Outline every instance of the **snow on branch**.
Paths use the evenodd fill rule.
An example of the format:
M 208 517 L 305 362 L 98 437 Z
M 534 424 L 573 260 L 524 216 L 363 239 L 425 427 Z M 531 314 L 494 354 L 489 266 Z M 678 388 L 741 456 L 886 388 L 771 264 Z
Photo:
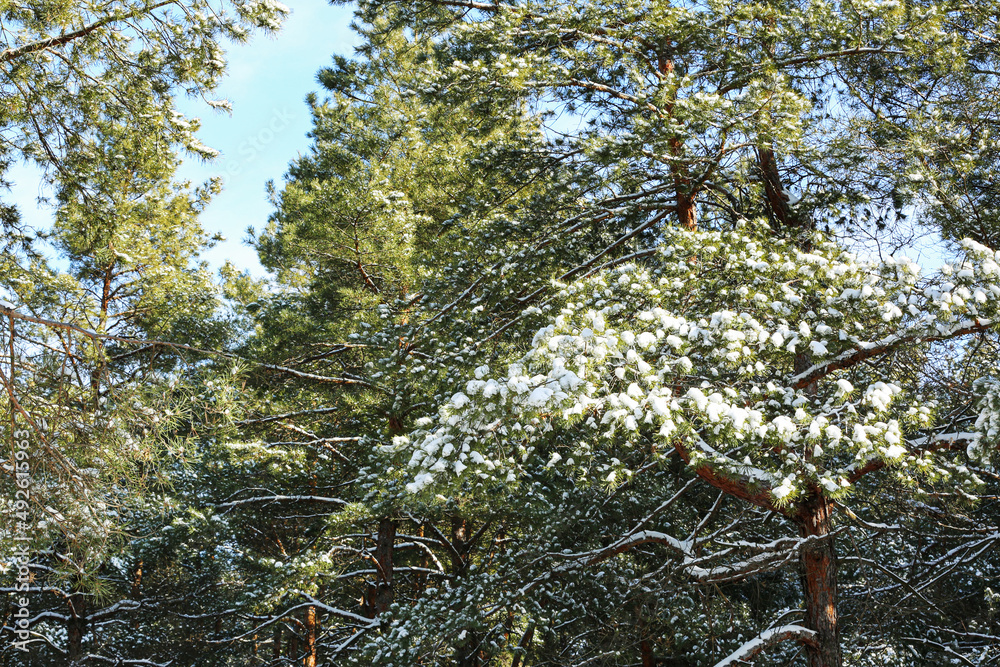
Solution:
M 285 502 L 308 502 L 345 505 L 349 504 L 348 501 L 339 498 L 316 496 L 299 495 L 293 496 L 273 495 L 271 496 L 262 496 L 227 502 L 216 505 L 217 508 L 223 509 L 231 509 L 238 506 L 250 504 L 262 503 Z
M 816 632 L 799 625 L 787 625 L 781 627 L 768 630 L 762 633 L 757 637 L 741 646 L 734 652 L 715 665 L 714 667 L 731 667 L 750 660 L 769 648 L 783 641 L 794 640 L 804 644 L 815 645 Z
M 197 354 L 241 361 L 266 370 L 284 374 L 322 384 L 355 385 L 375 389 L 384 393 L 391 394 L 390 390 L 360 378 L 349 376 L 327 376 L 311 373 L 288 367 L 251 360 L 232 353 L 198 347 L 180 343 L 158 340 L 146 340 L 102 333 L 70 323 L 45 318 L 20 312 L 11 302 L 0 301 L 0 313 L 14 319 L 39 324 L 50 329 L 59 329 L 82 335 L 96 341 L 110 341 L 128 345 L 142 346 L 142 349 L 158 348 L 166 348 L 178 351 L 189 351 Z
M 969 432 L 959 432 L 955 433 L 942 434 L 932 437 L 921 437 L 907 442 L 911 446 L 908 450 L 910 455 L 919 455 L 944 450 L 968 450 L 971 445 L 977 442 L 979 437 L 977 433 Z M 880 459 L 874 459 L 855 470 L 848 476 L 848 481 L 853 484 L 866 475 L 886 467 L 887 461 Z
M 550 323 L 537 331 L 526 354 L 497 374 L 485 364 L 431 416 L 416 421 L 417 430 L 382 448 L 412 472 L 410 493 L 475 478 L 482 484 L 516 484 L 525 465 L 571 466 L 596 482 L 615 484 L 635 473 L 623 460 L 636 442 L 651 443 L 657 458 L 675 450 L 702 480 L 729 495 L 785 516 L 794 515 L 797 500 L 816 492 L 836 501 L 849 495 L 862 475 L 886 468 L 918 484 L 927 479 L 955 480 L 972 488 L 977 480 L 945 458 L 966 438 L 920 440 L 946 428 L 936 413 L 952 395 L 925 396 L 923 387 L 890 372 L 890 364 L 871 362 L 890 354 L 925 354 L 929 345 L 991 331 L 1000 319 L 1000 255 L 969 240 L 964 261 L 923 280 L 918 266 L 904 257 L 865 263 L 817 233 L 811 251 L 748 231 L 723 235 L 717 232 L 670 230 L 652 260 L 609 268 L 568 284 L 542 308 L 527 308 L 524 317 L 551 311 Z M 975 430 L 1000 438 L 1000 420 L 981 417 Z M 980 414 L 1000 414 L 1000 391 L 994 400 L 979 405 Z M 573 429 L 571 438 L 550 438 L 547 433 Z M 666 544 L 668 536 L 648 536 Z
M 846 351 L 831 359 L 818 363 L 791 378 L 791 386 L 797 389 L 802 389 L 838 370 L 848 369 L 866 360 L 895 350 L 918 341 L 925 343 L 947 340 L 962 336 L 987 331 L 995 325 L 989 319 L 964 320 L 944 334 L 930 335 L 919 331 L 910 335 L 894 334 L 874 343 L 867 343 L 859 349 Z
M 792 561 L 808 545 L 831 539 L 842 531 L 834 531 L 822 536 L 813 535 L 803 538 L 789 538 L 778 540 L 766 545 L 760 545 L 760 552 L 745 560 L 712 567 L 701 567 L 717 560 L 728 552 L 728 550 L 696 559 L 686 559 L 682 567 L 702 583 L 723 583 L 742 580 L 751 575 L 776 570 Z
M 165 0 L 133 11 L 115 13 L 93 22 L 77 30 L 46 38 L 3 50 L 0 54 L 0 63 L 11 61 L 29 54 L 63 46 L 75 40 L 86 36 L 106 26 L 142 16 L 165 6 L 177 4 L 175 0 Z
M 204 640 L 210 644 L 227 644 L 254 636 L 270 626 L 292 616 L 298 611 L 314 607 L 332 616 L 340 618 L 353 624 L 354 628 L 364 630 L 378 627 L 381 623 L 381 618 L 368 618 L 355 613 L 328 605 L 299 590 L 298 594 L 307 601 L 285 609 L 279 614 L 269 618 L 251 629 L 239 635 L 226 637 L 221 639 L 210 639 Z

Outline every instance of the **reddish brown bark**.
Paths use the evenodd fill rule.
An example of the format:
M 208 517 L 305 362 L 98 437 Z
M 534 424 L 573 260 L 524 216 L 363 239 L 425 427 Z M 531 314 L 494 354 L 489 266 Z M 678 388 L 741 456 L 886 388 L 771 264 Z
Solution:
M 837 576 L 837 564 L 834 541 L 832 537 L 810 543 L 801 552 L 800 561 L 806 613 L 805 626 L 816 632 L 816 645 L 806 645 L 809 667 L 842 667 L 842 657 L 840 648 L 837 606 L 838 587 Z M 831 532 L 833 504 L 814 488 L 808 500 L 802 504 L 795 518 L 803 537 L 825 537 Z
M 415 595 L 419 595 L 425 587 L 427 579 L 427 575 L 422 572 L 417 572 L 413 578 L 413 587 Z M 430 559 L 426 551 L 423 551 L 419 562 L 421 568 L 426 569 L 430 567 Z M 423 524 L 418 524 L 415 530 L 415 534 L 422 539 L 425 535 L 425 528 Z
M 799 504 L 794 518 L 799 527 L 800 535 L 805 538 L 826 538 L 818 541 L 813 540 L 803 548 L 800 554 L 800 565 L 806 615 L 805 627 L 816 632 L 816 643 L 805 645 L 809 667 L 842 667 L 842 657 L 840 648 L 837 603 L 838 592 L 837 567 L 834 539 L 830 535 L 832 528 L 833 503 L 823 495 L 819 487 L 813 485 L 806 499 Z M 796 355 L 794 359 L 794 372 L 799 375 L 812 366 L 812 356 L 809 352 Z M 803 387 L 808 394 L 815 395 L 816 382 Z
M 892 340 L 888 343 L 858 350 L 850 355 L 819 364 L 814 368 L 808 365 L 801 369 L 796 365 L 796 378 L 791 386 L 796 389 L 801 389 L 816 383 L 820 379 L 836 371 L 853 367 L 873 357 L 888 353 L 918 340 L 926 343 L 952 339 L 960 335 L 979 333 L 990 330 L 994 326 L 983 321 L 977 321 L 976 323 L 958 330 L 948 336 L 907 336 Z
M 141 594 L 141 585 L 143 573 L 143 569 L 144 561 L 140 559 L 140 560 L 136 567 L 131 588 L 131 598 L 134 600 L 138 600 Z
M 674 174 L 677 191 L 676 200 L 678 224 L 683 227 L 693 231 L 697 229 L 697 219 L 695 203 L 693 194 L 685 190 L 690 187 L 686 182 L 686 177 L 680 176 L 680 169 L 675 169 Z
M 144 561 L 140 559 L 135 571 L 131 588 L 131 599 L 138 601 L 141 595 L 141 589 Z M 137 630 L 139 627 L 139 620 L 137 615 L 133 622 L 133 628 Z
M 514 657 L 511 663 L 511 667 L 520 667 L 522 655 L 525 654 L 533 639 L 535 627 L 533 621 L 518 644 L 518 648 L 521 649 Z
M 778 225 L 787 229 L 813 227 L 812 221 L 805 221 L 791 208 L 789 195 L 784 189 L 779 171 L 776 157 L 771 142 L 756 147 L 758 166 L 761 172 L 765 196 L 773 219 Z M 775 43 L 774 39 L 776 24 L 774 17 L 768 17 L 763 19 L 764 24 L 770 29 L 763 34 L 763 47 L 773 57 L 775 53 Z
M 380 522 L 376 542 L 376 552 L 375 556 L 378 570 L 377 576 L 378 580 L 373 592 L 373 606 L 375 615 L 381 614 L 388 610 L 393 601 L 394 596 L 393 585 L 393 553 L 396 531 L 396 522 L 389 519 L 384 519 Z
M 647 640 L 642 640 L 640 643 L 640 650 L 642 665 L 642 667 L 656 667 L 656 662 L 650 642 Z
M 774 505 L 769 489 L 753 489 L 747 484 L 738 480 L 720 474 L 709 466 L 705 465 L 694 469 L 697 475 L 714 487 L 730 495 L 762 508 L 780 514 L 785 514 L 784 510 Z M 690 464 L 691 456 L 679 438 L 674 443 L 675 450 L 686 464 Z
M 761 173 L 765 197 L 772 216 L 775 221 L 779 226 L 789 229 L 802 229 L 806 227 L 803 220 L 792 208 L 790 204 L 790 198 L 783 188 L 774 151 L 768 147 L 757 147 L 758 167 Z
M 303 661 L 303 667 L 316 667 L 317 663 L 317 636 L 319 626 L 315 607 L 311 606 L 305 611 L 303 622 L 305 633 L 306 652 Z
M 463 558 L 456 563 L 457 569 L 464 569 L 465 562 L 464 559 L 469 531 L 468 520 L 457 516 L 452 518 L 452 543 L 456 553 Z
M 671 156 L 674 160 L 670 167 L 675 189 L 676 217 L 680 226 L 693 231 L 697 229 L 696 191 L 688 171 L 680 162 L 684 152 L 684 142 L 676 136 L 668 140 Z M 674 61 L 665 54 L 660 54 L 658 64 L 660 74 L 665 76 L 671 74 L 674 69 Z M 665 105 L 665 111 L 668 117 L 672 115 L 673 101 Z
M 843 663 L 840 649 L 837 604 L 838 591 L 837 564 L 834 540 L 831 536 L 833 503 L 823 496 L 819 488 L 814 486 L 805 500 L 795 505 L 792 511 L 774 506 L 769 490 L 755 490 L 740 481 L 721 475 L 708 466 L 701 466 L 695 471 L 699 476 L 713 486 L 731 495 L 756 505 L 786 515 L 797 524 L 801 536 L 805 538 L 825 538 L 810 540 L 800 553 L 800 566 L 806 614 L 805 627 L 816 632 L 815 641 L 802 642 L 806 648 L 809 667 L 842 667 Z M 811 366 L 810 354 L 800 354 L 794 360 L 794 372 L 802 373 Z M 690 462 L 690 456 L 682 442 L 678 439 L 673 445 L 685 463 Z M 806 385 L 806 391 L 814 389 Z

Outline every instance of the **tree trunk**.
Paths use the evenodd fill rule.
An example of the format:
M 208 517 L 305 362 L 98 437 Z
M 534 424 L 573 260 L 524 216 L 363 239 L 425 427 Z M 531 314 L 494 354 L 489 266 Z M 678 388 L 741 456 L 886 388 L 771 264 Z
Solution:
M 770 147 L 758 146 L 757 151 L 758 166 L 761 172 L 765 197 L 774 221 L 781 227 L 788 229 L 804 229 L 806 226 L 790 205 L 790 197 L 783 187 L 778 168 L 777 159 L 774 152 Z
M 458 667 L 478 667 L 480 664 L 480 655 L 478 637 L 473 633 L 469 633 L 469 642 L 464 646 L 460 648 L 461 654 L 458 663 Z
M 773 148 L 773 143 L 769 142 L 756 147 L 757 161 L 761 173 L 765 197 L 773 219 L 779 226 L 787 229 L 810 230 L 815 228 L 815 220 L 805 220 L 790 206 L 790 197 L 784 188 L 778 168 L 778 161 Z M 773 16 L 764 19 L 764 24 L 771 29 L 763 34 L 763 47 L 773 58 L 776 52 L 773 31 L 776 26 L 776 21 Z M 810 247 L 805 247 L 801 249 L 808 251 Z M 808 241 L 803 245 L 810 246 Z
M 679 175 L 680 171 L 675 167 L 675 179 L 677 183 L 678 191 L 676 196 L 677 216 L 678 224 L 684 228 L 693 231 L 698 229 L 695 201 L 693 194 L 686 192 L 680 188 L 687 187 L 683 177 Z
M 396 522 L 389 519 L 383 519 L 379 524 L 376 547 L 376 559 L 379 572 L 377 574 L 378 582 L 375 586 L 374 595 L 374 611 L 376 616 L 386 612 L 392 603 L 394 598 L 393 583 L 393 553 L 396 531 Z
M 815 645 L 806 645 L 809 667 L 842 667 L 837 610 L 837 567 L 834 538 L 828 537 L 817 543 L 808 545 L 800 554 L 801 573 L 806 613 L 805 626 L 817 632 Z M 796 518 L 802 538 L 828 536 L 832 528 L 833 505 L 816 485 L 811 486 L 808 497 L 797 512 Z M 796 355 L 794 359 L 794 371 L 801 374 L 812 365 L 812 354 L 805 352 Z M 817 386 L 813 384 L 805 388 L 806 394 L 815 395 Z
M 426 574 L 419 572 L 413 578 L 414 595 L 418 597 L 424 589 L 427 578 Z M 427 553 L 423 551 L 419 564 L 421 568 L 426 569 L 430 568 L 430 559 Z M 416 525 L 416 535 L 420 537 L 425 537 L 425 528 L 423 524 Z
M 642 665 L 642 667 L 656 667 L 656 662 L 651 644 L 649 641 L 644 639 L 640 641 L 640 650 Z
M 85 613 L 86 601 L 84 595 L 80 593 L 71 595 L 68 601 L 70 614 L 67 623 L 68 645 L 68 658 L 71 665 L 79 664 L 83 654 L 83 637 L 85 629 Z
M 842 667 L 837 610 L 837 565 L 834 540 L 830 537 L 803 549 L 800 558 L 806 613 L 805 626 L 817 633 L 815 646 L 806 645 L 809 667 Z M 796 518 L 803 538 L 827 536 L 831 531 L 832 504 L 816 489 L 812 489 L 810 499 L 804 503 Z
M 131 599 L 138 601 L 141 594 L 141 585 L 143 573 L 143 569 L 144 561 L 140 559 L 135 570 L 131 587 Z
M 469 562 L 468 553 L 471 547 L 470 542 L 472 530 L 467 520 L 459 516 L 452 516 L 451 541 L 457 557 L 453 557 L 454 573 L 457 578 L 462 578 L 467 574 Z M 458 667 L 479 667 L 481 663 L 480 646 L 481 638 L 475 631 L 466 629 L 464 642 L 459 648 Z
M 137 601 L 140 599 L 141 593 L 141 587 L 144 561 L 140 559 L 135 571 L 131 587 L 131 599 Z M 139 615 L 137 614 L 133 622 L 133 629 L 138 630 L 140 625 L 139 620 Z
M 668 143 L 671 154 L 677 161 L 670 166 L 675 188 L 676 216 L 678 225 L 683 228 L 694 231 L 697 227 L 696 194 L 688 169 L 681 161 L 684 154 L 684 141 L 676 136 L 669 139 Z M 661 53 L 658 57 L 658 67 L 660 74 L 665 76 L 674 72 L 674 62 L 666 53 Z M 668 116 L 672 116 L 674 102 L 670 101 L 665 106 L 664 110 Z
M 290 629 L 289 632 L 289 637 L 287 647 L 287 653 L 286 657 L 290 660 L 292 665 L 296 661 L 299 655 L 298 636 L 297 632 Z
M 102 292 L 98 328 L 98 332 L 105 333 L 109 317 L 111 298 L 111 289 L 114 277 L 115 260 L 104 268 L 104 274 L 102 282 Z M 98 364 L 92 371 L 90 380 L 95 408 L 100 408 L 100 384 L 105 374 L 106 368 L 103 345 L 96 339 L 94 342 L 98 356 Z M 109 251 L 114 251 L 113 244 L 109 244 Z
M 532 621 L 518 644 L 518 648 L 521 649 L 514 657 L 511 663 L 511 667 L 520 667 L 520 663 L 523 655 L 525 655 L 532 642 L 534 635 L 535 625 L 533 621 Z
M 316 643 L 318 631 L 318 623 L 316 609 L 313 605 L 306 609 L 303 623 L 305 631 L 306 653 L 303 662 L 303 667 L 316 667 L 317 663 L 317 650 Z

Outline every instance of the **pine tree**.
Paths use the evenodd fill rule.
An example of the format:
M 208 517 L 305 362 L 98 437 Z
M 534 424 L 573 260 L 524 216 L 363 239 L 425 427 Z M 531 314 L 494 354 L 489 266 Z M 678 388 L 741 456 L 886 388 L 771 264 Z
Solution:
M 257 331 L 240 354 L 263 362 L 247 379 L 258 400 L 236 425 L 250 446 L 213 446 L 211 458 L 228 462 L 219 476 L 208 470 L 220 511 L 238 526 L 247 576 L 270 582 L 267 599 L 239 599 L 253 618 L 266 620 L 259 627 L 239 625 L 228 636 L 270 644 L 250 654 L 292 658 L 287 638 L 308 631 L 298 615 L 319 612 L 320 626 L 329 629 L 316 650 L 325 657 L 355 641 L 345 620 L 377 619 L 442 578 L 461 577 L 496 538 L 497 523 L 484 508 L 448 508 L 429 515 L 404 511 L 397 501 L 402 492 L 398 475 L 383 475 L 376 443 L 401 431 L 412 412 L 430 401 L 436 385 L 409 374 L 428 355 L 411 343 L 418 328 L 410 319 L 420 301 L 437 300 L 442 306 L 489 255 L 469 257 L 475 228 L 485 228 L 510 205 L 530 198 L 544 205 L 548 186 L 528 164 L 545 161 L 536 124 L 515 105 L 488 116 L 412 97 L 386 74 L 401 61 L 421 63 L 434 46 L 428 39 L 408 41 L 398 32 L 378 35 L 369 63 L 353 63 L 340 59 L 319 77 L 332 95 L 326 102 L 313 101 L 315 150 L 293 165 L 270 227 L 258 239 L 263 264 L 275 270 L 277 284 L 272 296 L 244 283 L 231 288 L 256 318 Z M 441 256 L 471 258 L 458 275 L 441 269 Z M 497 244 L 515 248 L 518 236 L 496 233 Z M 455 223 L 463 211 L 483 218 L 482 223 Z M 296 651 L 315 644 L 308 633 L 296 640 Z M 358 571 L 356 576 L 329 579 L 338 568 Z M 236 434 L 228 431 L 215 439 L 225 443 Z M 378 566 L 358 557 L 371 551 Z M 347 506 L 335 519 L 329 509 Z
M 217 185 L 192 186 L 174 181 L 180 149 L 206 158 L 214 154 L 194 137 L 198 121 L 182 118 L 173 104 L 179 92 L 209 94 L 224 70 L 222 39 L 245 40 L 253 29 L 275 30 L 288 9 L 276 2 L 207 3 L 203 2 L 68 3 L 30 2 L 2 7 L 1 166 L 23 160 L 39 164 L 53 190 L 54 228 L 40 231 L 22 225 L 15 207 L 3 207 L 5 239 L 0 271 L 8 336 L 4 351 L 5 401 L 10 419 L 5 437 L 30 443 L 28 459 L 12 458 L 3 478 L 5 516 L 18 516 L 18 523 L 5 523 L 2 546 L 5 596 L 4 659 L 9 665 L 164 659 L 177 649 L 146 646 L 124 621 L 159 627 L 164 644 L 184 644 L 182 624 L 168 620 L 176 592 L 167 571 L 182 572 L 191 553 L 149 534 L 188 514 L 171 496 L 169 475 L 184 447 L 170 444 L 185 435 L 180 393 L 186 362 L 202 357 L 194 346 L 213 348 L 229 336 L 230 324 L 219 313 L 218 291 L 197 255 L 211 244 L 196 218 Z M 24 592 L 31 604 L 27 638 L 14 631 L 14 607 Z M 23 507 L 15 501 L 20 475 L 24 464 L 32 497 Z M 28 536 L 29 556 L 14 558 L 20 538 Z M 26 592 L 14 578 L 22 565 L 30 575 Z M 45 258 L 51 249 L 69 268 Z M 213 530 L 203 526 L 192 541 Z
M 324 80 L 344 95 L 317 113 L 315 154 L 295 166 L 261 250 L 287 288 L 264 308 L 263 333 L 289 331 L 286 346 L 308 339 L 316 349 L 276 358 L 302 401 L 263 410 L 245 425 L 279 423 L 310 448 L 335 437 L 353 442 L 329 533 L 308 533 L 308 548 L 344 555 L 345 581 L 369 577 L 353 588 L 331 584 L 284 609 L 319 608 L 332 635 L 323 655 L 364 664 L 521 661 L 524 654 L 556 663 L 712 664 L 773 652 L 777 659 L 793 659 L 797 639 L 812 666 L 864 660 L 901 661 L 915 629 L 872 631 L 857 609 L 869 567 L 920 530 L 919 505 L 944 493 L 970 494 L 975 476 L 957 452 L 977 440 L 968 417 L 951 432 L 937 415 L 975 415 L 982 388 L 966 398 L 938 393 L 932 362 L 943 354 L 958 355 L 951 371 L 986 362 L 933 338 L 965 341 L 988 334 L 990 258 L 981 246 L 966 245 L 967 266 L 919 294 L 909 263 L 857 263 L 815 230 L 873 233 L 910 211 L 934 225 L 960 200 L 943 194 L 971 170 L 989 171 L 991 139 L 975 134 L 982 147 L 929 198 L 914 184 L 973 137 L 943 143 L 936 109 L 989 109 L 983 94 L 995 61 L 989 10 L 961 15 L 950 5 L 837 7 L 816 3 L 518 5 L 446 2 L 360 4 L 359 15 L 367 42 L 357 61 L 342 61 Z M 425 153 L 395 147 L 457 153 L 471 146 L 459 184 L 489 178 L 493 187 L 455 188 L 444 171 L 421 181 Z M 239 502 L 320 502 L 298 482 L 268 497 L 219 500 L 221 506 Z M 440 564 L 441 586 L 428 586 L 405 552 L 418 549 Z M 288 591 L 332 569 L 307 560 L 277 591 Z M 588 309 L 605 318 L 604 353 L 578 341 L 585 330 L 599 333 Z M 843 557 L 845 537 L 874 547 L 854 562 Z M 905 489 L 922 499 L 890 510 L 888 489 Z M 847 630 L 836 616 L 845 580 L 851 582 Z M 360 594 L 369 623 L 347 615 L 346 599 Z M 444 210 L 415 194 L 421 188 L 450 195 Z M 883 73 L 891 71 L 901 94 L 881 95 Z M 500 129 L 485 146 L 469 130 Z M 518 122 L 510 128 L 493 125 L 503 113 Z M 577 362 L 594 375 L 576 384 Z M 374 193 L 402 193 L 372 206 Z M 962 371 L 968 383 L 990 370 Z M 368 268 L 384 259 L 377 283 Z M 388 169 L 397 149 L 404 168 Z M 758 434 L 745 421 L 759 412 Z
M 220 301 L 206 268 L 197 264 L 197 253 L 211 244 L 196 220 L 209 192 L 171 183 L 177 161 L 171 153 L 118 126 L 108 126 L 87 147 L 88 161 L 72 169 L 88 183 L 86 198 L 59 193 L 61 203 L 51 237 L 70 264 L 67 274 L 38 263 L 21 274 L 18 305 L 10 314 L 16 378 L 8 384 L 12 410 L 22 410 L 16 421 L 40 440 L 31 461 L 33 494 L 44 511 L 33 544 L 43 561 L 37 563 L 35 605 L 38 618 L 31 631 L 65 653 L 69 661 L 80 661 L 89 650 L 97 655 L 131 650 L 113 642 L 103 646 L 126 613 L 138 618 L 141 565 L 132 559 L 128 542 L 164 517 L 147 496 L 165 492 L 165 467 L 176 454 L 167 448 L 176 424 L 176 402 L 169 387 L 193 356 L 161 342 L 180 339 L 209 350 L 227 336 L 227 323 L 216 314 Z M 39 660 L 47 660 L 48 648 L 31 652 Z M 151 562 L 145 566 L 147 580 L 157 575 Z

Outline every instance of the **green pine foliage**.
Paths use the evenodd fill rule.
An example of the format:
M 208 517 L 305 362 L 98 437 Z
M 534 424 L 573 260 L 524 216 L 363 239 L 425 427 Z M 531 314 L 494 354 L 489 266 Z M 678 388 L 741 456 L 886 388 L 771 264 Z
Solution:
M 996 450 L 998 416 L 995 221 L 997 6 L 946 2 L 495 2 L 361 0 L 355 14 L 362 47 L 318 73 L 323 92 L 310 98 L 312 146 L 270 190 L 275 214 L 251 236 L 269 276 L 257 280 L 228 265 L 218 286 L 197 257 L 211 243 L 196 218 L 218 186 L 176 183 L 177 151 L 210 155 L 172 105 L 176 91 L 209 92 L 225 69 L 219 38 L 243 39 L 248 28 L 274 29 L 285 10 L 275 2 L 46 4 L 2 8 L 15 36 L 2 53 L 4 164 L 26 158 L 47 166 L 60 214 L 44 234 L 21 228 L 15 209 L 4 208 L 3 286 L 15 297 L 21 362 L 11 368 L 28 413 L 47 417 L 49 457 L 37 473 L 49 518 L 36 544 L 37 645 L 25 663 L 12 649 L 0 654 L 11 664 L 359 665 L 558 666 L 891 665 L 990 664 L 997 659 Z M 866 240 L 897 245 L 914 228 L 938 232 L 958 258 L 934 275 L 897 256 L 869 262 L 849 252 Z M 49 240 L 70 268 L 58 271 L 39 250 Z
M 222 309 L 222 293 L 198 255 L 214 243 L 199 226 L 198 215 L 219 187 L 215 182 L 196 187 L 174 179 L 181 151 L 208 157 L 213 153 L 193 136 L 198 121 L 183 118 L 174 108 L 177 93 L 210 94 L 225 68 L 221 39 L 245 40 L 253 29 L 274 30 L 287 10 L 277 3 L 33 2 L 0 5 L 3 35 L 0 39 L 0 125 L 3 168 L 17 161 L 35 162 L 44 171 L 56 220 L 49 230 L 25 226 L 14 207 L 4 207 L 4 246 L 0 272 L 8 336 L 4 350 L 5 443 L 26 439 L 28 457 L 5 461 L 2 482 L 5 515 L 2 548 L 5 621 L 0 659 L 6 664 L 91 664 L 200 655 L 201 646 L 191 641 L 178 614 L 187 598 L 204 589 L 217 571 L 211 553 L 193 546 L 217 544 L 213 527 L 174 491 L 184 472 L 184 442 L 196 420 L 186 395 L 191 364 L 205 361 L 205 350 L 223 346 L 233 336 L 234 324 Z M 30 599 L 30 633 L 14 633 L 14 602 L 25 595 Z M 19 591 L 15 553 L 21 537 L 28 536 L 27 589 Z M 191 525 L 189 540 L 163 538 L 174 524 Z M 14 492 L 27 480 L 31 498 L 19 506 Z
M 549 405 L 522 416 L 501 405 L 465 421 L 466 384 L 484 382 L 528 353 L 533 334 L 580 304 L 558 292 L 631 265 L 649 266 L 673 226 L 714 230 L 707 249 L 730 254 L 750 244 L 739 230 L 757 224 L 765 258 L 770 234 L 788 237 L 808 252 L 818 227 L 844 235 L 896 227 L 907 213 L 940 227 L 940 202 L 912 186 L 924 161 L 921 143 L 937 134 L 917 121 L 934 115 L 913 93 L 875 96 L 885 69 L 927 96 L 979 96 L 965 81 L 994 57 L 975 31 L 992 28 L 986 13 L 959 20 L 947 11 L 874 4 L 848 12 L 827 4 L 584 5 L 430 2 L 361 4 L 358 14 L 366 43 L 354 61 L 341 60 L 320 78 L 333 97 L 315 108 L 314 151 L 293 166 L 270 228 L 258 237 L 263 259 L 278 277 L 278 294 L 257 304 L 259 346 L 287 339 L 288 351 L 268 360 L 300 372 L 283 378 L 296 403 L 275 405 L 275 379 L 260 384 L 261 412 L 249 421 L 295 432 L 303 449 L 285 452 L 289 466 L 326 439 L 352 443 L 343 460 L 317 467 L 309 487 L 288 476 L 272 495 L 317 511 L 333 497 L 345 504 L 321 534 L 300 529 L 299 590 L 282 576 L 286 611 L 311 603 L 334 629 L 317 650 L 320 659 L 361 664 L 585 664 L 714 664 L 773 624 L 802 628 L 795 513 L 781 508 L 830 492 L 837 503 L 847 496 L 837 477 L 794 485 L 802 459 L 778 458 L 784 479 L 755 487 L 772 501 L 754 503 L 696 486 L 693 470 L 713 462 L 693 455 L 687 467 L 661 435 L 620 428 L 587 436 L 557 425 Z M 926 517 L 915 504 L 886 515 L 860 478 L 862 504 L 833 520 L 839 545 L 849 538 L 873 547 L 842 570 L 841 652 L 850 660 L 908 660 L 907 631 L 873 630 L 892 594 L 873 596 L 865 565 L 908 539 Z M 674 283 L 683 312 L 731 295 L 734 309 L 747 297 L 726 262 Z M 881 358 L 884 380 L 899 383 L 930 370 L 928 352 L 915 350 Z M 948 493 L 934 485 L 974 474 L 946 467 L 922 472 L 921 503 Z M 824 278 L 797 285 L 800 259 L 789 259 L 786 278 L 759 278 L 775 289 L 832 290 Z M 427 458 L 411 456 L 436 426 L 469 425 L 468 440 L 426 442 Z M 789 353 L 744 373 L 798 372 Z M 913 389 L 920 396 L 967 366 L 960 363 Z M 777 661 L 801 655 L 801 643 L 766 646 Z M 835 354 L 832 343 L 795 339 L 810 355 Z M 682 563 L 699 557 L 712 566 L 694 578 Z M 909 488 L 916 482 L 881 478 L 872 489 Z M 900 455 L 887 439 L 873 455 L 890 462 Z M 325 542 L 339 566 L 316 567 Z M 655 536 L 634 546 L 625 538 L 645 531 Z M 327 571 L 342 583 L 314 587 Z M 256 456 L 261 465 L 278 452 L 270 446 Z M 392 590 L 387 609 L 376 600 L 384 587 Z M 426 192 L 449 196 L 446 207 L 425 197 Z M 384 555 L 394 543 L 391 583 Z M 687 538 L 700 555 L 670 543 Z M 699 375 L 724 387 L 728 376 Z M 542 380 L 524 375 L 529 392 Z M 929 638 L 920 650 L 946 645 Z M 309 488 L 331 494 L 321 502 Z

